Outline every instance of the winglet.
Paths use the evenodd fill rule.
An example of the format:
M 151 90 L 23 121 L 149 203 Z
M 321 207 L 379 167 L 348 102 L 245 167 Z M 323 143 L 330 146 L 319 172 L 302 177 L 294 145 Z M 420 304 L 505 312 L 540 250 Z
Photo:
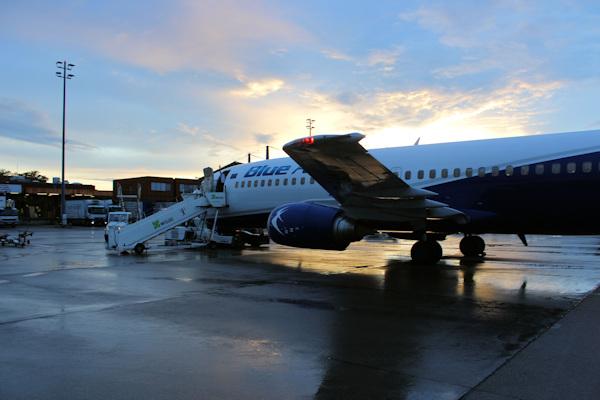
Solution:
M 344 143 L 354 143 L 358 142 L 366 136 L 360 133 L 355 132 L 347 134 L 339 135 L 334 135 L 328 134 L 305 137 L 291 141 L 287 143 L 282 147 L 284 151 L 289 148 L 299 148 L 308 147 L 317 144 L 327 142 L 334 141 L 341 144 Z

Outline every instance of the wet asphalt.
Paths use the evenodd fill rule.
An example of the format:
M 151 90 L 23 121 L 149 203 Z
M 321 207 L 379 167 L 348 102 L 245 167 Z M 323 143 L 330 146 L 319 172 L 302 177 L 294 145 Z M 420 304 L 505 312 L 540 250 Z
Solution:
M 23 249 L 0 247 L 0 399 L 396 399 L 434 399 L 483 398 L 478 391 L 528 350 L 600 284 L 600 237 L 528 236 L 529 247 L 524 247 L 516 236 L 488 235 L 485 261 L 461 259 L 456 236 L 443 242 L 445 256 L 438 266 L 420 266 L 409 263 L 410 242 L 359 242 L 344 252 L 292 249 L 275 245 L 261 249 L 200 251 L 164 247 L 159 239 L 145 256 L 108 254 L 103 245 L 103 231 L 98 228 L 33 227 L 32 245 Z

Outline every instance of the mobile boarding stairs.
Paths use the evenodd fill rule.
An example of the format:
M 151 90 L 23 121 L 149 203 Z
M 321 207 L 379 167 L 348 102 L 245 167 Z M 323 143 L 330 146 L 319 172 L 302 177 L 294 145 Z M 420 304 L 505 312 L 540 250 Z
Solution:
M 121 253 L 133 250 L 138 254 L 143 253 L 148 247 L 146 242 L 170 230 L 191 220 L 194 222 L 196 235 L 202 245 L 210 246 L 215 243 L 224 244 L 232 244 L 233 236 L 221 236 L 215 230 L 220 209 L 227 206 L 226 191 L 215 191 L 212 170 L 208 167 L 205 171 L 205 178 L 201 185 L 200 189 L 185 197 L 182 201 L 129 225 L 113 226 L 107 226 L 107 237 L 106 246 L 108 250 L 113 250 Z M 209 218 L 213 220 L 212 227 L 207 226 Z

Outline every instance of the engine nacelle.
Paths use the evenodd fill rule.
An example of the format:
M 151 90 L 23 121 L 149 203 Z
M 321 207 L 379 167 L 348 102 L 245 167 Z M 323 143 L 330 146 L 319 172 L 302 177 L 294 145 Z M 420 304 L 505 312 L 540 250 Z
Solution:
M 278 244 L 294 247 L 330 250 L 344 250 L 351 242 L 362 239 L 366 232 L 362 234 L 354 222 L 343 216 L 341 209 L 313 203 L 289 203 L 276 208 L 270 213 L 268 221 L 268 229 L 269 237 Z

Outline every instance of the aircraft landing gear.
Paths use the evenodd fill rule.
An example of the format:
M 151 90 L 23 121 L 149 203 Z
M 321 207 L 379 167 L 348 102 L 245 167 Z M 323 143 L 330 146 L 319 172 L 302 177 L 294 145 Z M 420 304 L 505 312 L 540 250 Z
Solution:
M 463 238 L 460 242 L 459 246 L 461 251 L 465 256 L 470 257 L 480 257 L 484 256 L 485 244 L 484 240 L 480 236 L 472 235 L 468 235 Z
M 420 240 L 414 243 L 411 249 L 411 255 L 412 261 L 418 264 L 434 264 L 438 262 L 441 258 L 443 253 L 441 245 L 437 241 L 432 239 L 426 240 Z

